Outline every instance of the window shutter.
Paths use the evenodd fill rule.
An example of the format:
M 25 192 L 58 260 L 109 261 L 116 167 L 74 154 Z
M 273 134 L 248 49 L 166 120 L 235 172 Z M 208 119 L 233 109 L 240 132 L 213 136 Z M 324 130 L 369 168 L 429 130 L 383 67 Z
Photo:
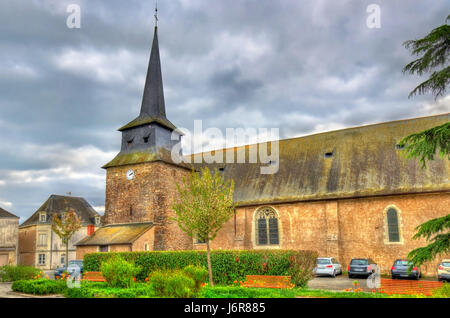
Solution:
M 262 218 L 258 219 L 258 244 L 263 245 L 267 244 L 267 226 L 266 219 Z
M 269 244 L 275 244 L 275 245 L 279 244 L 278 225 L 278 219 L 274 218 L 270 218 L 269 221 Z

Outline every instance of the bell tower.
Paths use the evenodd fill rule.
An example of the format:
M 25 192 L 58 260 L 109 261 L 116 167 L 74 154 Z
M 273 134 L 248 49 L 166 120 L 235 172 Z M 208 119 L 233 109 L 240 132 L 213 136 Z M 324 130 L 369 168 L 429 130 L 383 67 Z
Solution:
M 190 171 L 190 166 L 174 163 L 171 158 L 172 148 L 181 141 L 182 134 L 177 131 L 175 126 L 167 119 L 166 114 L 159 48 L 158 35 L 158 27 L 155 26 L 154 35 L 145 83 L 140 113 L 135 119 L 119 129 L 122 134 L 122 140 L 121 149 L 114 159 L 103 167 L 106 171 L 106 195 L 104 224 L 152 223 L 154 233 L 153 246 L 152 250 L 192 249 L 192 240 L 186 236 L 170 218 L 173 214 L 172 205 L 178 194 L 176 187 Z

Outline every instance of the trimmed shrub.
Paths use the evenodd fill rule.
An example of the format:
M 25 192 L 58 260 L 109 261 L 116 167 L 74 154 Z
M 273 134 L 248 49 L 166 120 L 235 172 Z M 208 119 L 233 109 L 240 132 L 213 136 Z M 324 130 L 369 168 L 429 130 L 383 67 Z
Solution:
M 309 264 L 315 264 L 317 253 L 310 251 L 278 250 L 271 250 L 231 251 L 217 250 L 211 252 L 211 259 L 215 284 L 231 285 L 235 280 L 240 281 L 245 281 L 246 275 L 299 275 L 300 278 L 293 278 L 301 286 L 308 277 L 312 277 L 312 268 Z M 189 265 L 196 265 L 202 267 L 207 268 L 206 251 L 153 251 L 151 252 L 96 253 L 90 254 L 86 254 L 84 258 L 84 271 L 99 271 L 101 263 L 115 256 L 120 256 L 127 261 L 132 262 L 143 269 L 137 275 L 137 279 L 142 281 L 152 272 L 158 270 L 171 270 L 182 269 Z M 310 276 L 306 275 L 310 272 Z
M 154 293 L 150 285 L 144 284 L 136 284 L 131 288 L 124 289 L 120 288 L 110 288 L 107 283 L 100 283 L 82 282 L 81 288 L 68 288 L 65 292 L 65 296 L 69 298 L 128 298 L 149 297 L 153 297 Z
M 297 291 L 292 289 L 275 289 L 253 288 L 236 287 L 226 286 L 217 286 L 215 287 L 204 287 L 199 295 L 199 298 L 295 298 Z
M 117 288 L 128 288 L 132 286 L 135 278 L 139 271 L 139 269 L 132 262 L 128 262 L 118 255 L 114 255 L 114 257 L 108 259 L 102 262 L 100 269 L 104 278 L 110 287 Z
M 196 293 L 195 282 L 194 280 L 186 275 L 181 271 L 172 271 L 166 272 L 160 271 L 156 271 L 151 274 L 148 281 L 155 294 L 156 297 L 183 298 L 187 298 L 195 296 Z
M 30 266 L 25 266 L 17 265 L 19 266 L 14 266 L 6 265 L 8 266 L 4 266 L 0 267 L 0 282 L 12 282 L 20 280 L 26 280 L 31 279 L 40 274 L 40 270 L 34 267 Z
M 199 266 L 189 265 L 183 269 L 183 273 L 187 276 L 194 280 L 195 286 L 195 291 L 197 294 L 200 290 L 202 286 L 202 284 L 206 282 L 208 278 L 208 271 L 204 268 Z
M 62 294 L 66 290 L 67 286 L 65 281 L 60 281 L 44 279 L 39 279 L 35 280 L 19 280 L 14 282 L 11 287 L 13 291 L 18 292 L 37 295 L 43 295 Z

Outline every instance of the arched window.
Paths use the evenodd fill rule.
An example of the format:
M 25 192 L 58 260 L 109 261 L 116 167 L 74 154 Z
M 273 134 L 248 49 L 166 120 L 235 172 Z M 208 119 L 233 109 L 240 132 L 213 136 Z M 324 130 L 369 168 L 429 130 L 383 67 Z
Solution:
M 399 228 L 398 214 L 396 209 L 392 208 L 389 208 L 387 212 L 388 237 L 390 243 L 391 242 L 398 242 L 400 241 Z
M 257 245 L 279 245 L 278 215 L 275 210 L 269 207 L 265 207 L 257 211 L 255 220 L 256 236 Z

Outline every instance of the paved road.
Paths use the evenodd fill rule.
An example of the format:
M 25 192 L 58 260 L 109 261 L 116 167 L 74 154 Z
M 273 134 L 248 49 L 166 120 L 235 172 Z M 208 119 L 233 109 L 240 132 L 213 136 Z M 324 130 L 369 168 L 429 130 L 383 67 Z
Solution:
M 357 280 L 360 288 L 364 290 L 368 290 L 366 283 L 366 278 L 355 278 L 349 279 L 347 275 L 340 275 L 334 278 L 322 276 L 321 277 L 317 277 L 313 279 L 308 282 L 308 287 L 312 289 L 325 289 L 330 290 L 341 291 L 353 287 L 353 281 Z
M 322 276 L 320 277 L 316 277 L 308 282 L 308 287 L 312 289 L 325 289 L 330 290 L 341 291 L 353 287 L 353 281 L 357 280 L 361 289 L 368 291 L 370 291 L 366 284 L 366 278 L 353 278 L 349 279 L 347 275 L 340 275 L 335 278 Z M 433 278 L 424 278 L 420 280 L 426 280 L 437 281 Z

